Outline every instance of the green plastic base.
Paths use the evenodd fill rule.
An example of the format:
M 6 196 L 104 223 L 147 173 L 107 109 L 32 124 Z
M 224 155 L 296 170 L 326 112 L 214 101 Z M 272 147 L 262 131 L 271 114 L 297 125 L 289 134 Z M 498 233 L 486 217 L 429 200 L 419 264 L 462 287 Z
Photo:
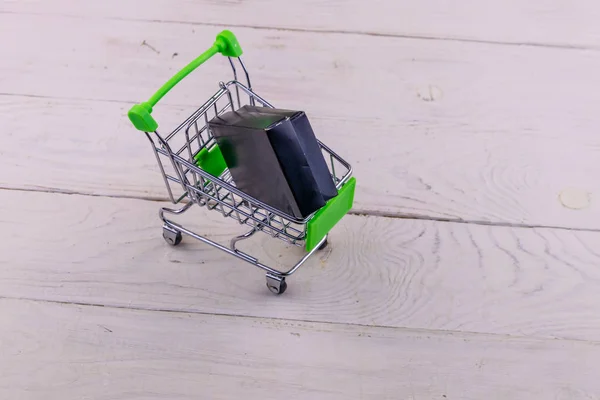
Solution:
M 305 244 L 306 251 L 311 252 L 329 232 L 348 212 L 352 208 L 354 197 L 356 183 L 356 179 L 353 177 L 341 188 L 337 196 L 329 201 L 324 207 L 319 210 L 307 224 L 307 234 Z

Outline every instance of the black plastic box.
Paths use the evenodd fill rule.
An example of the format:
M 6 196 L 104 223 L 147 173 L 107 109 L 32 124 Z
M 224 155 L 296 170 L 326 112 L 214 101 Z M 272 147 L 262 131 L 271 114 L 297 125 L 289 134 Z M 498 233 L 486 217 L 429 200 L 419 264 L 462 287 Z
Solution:
M 236 186 L 253 197 L 289 215 L 302 219 L 324 206 L 328 200 L 336 196 L 337 191 L 326 162 L 305 112 L 250 106 L 245 106 L 235 111 L 226 113 L 209 121 L 209 127 L 219 146 Z

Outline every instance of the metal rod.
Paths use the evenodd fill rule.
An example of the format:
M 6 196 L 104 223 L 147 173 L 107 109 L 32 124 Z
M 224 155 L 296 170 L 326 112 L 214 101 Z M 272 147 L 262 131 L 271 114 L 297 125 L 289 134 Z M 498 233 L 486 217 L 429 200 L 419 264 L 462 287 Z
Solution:
M 155 143 L 147 132 L 145 132 L 145 134 L 149 141 L 151 142 L 152 146 L 155 156 L 163 177 L 168 193 L 171 202 L 175 203 L 175 201 L 168 179 L 168 177 L 165 171 L 161 160 L 160 159 L 159 154 L 157 151 Z
M 296 271 L 306 262 L 311 255 L 315 253 L 318 249 L 327 239 L 327 237 L 325 237 L 309 252 L 305 255 L 291 268 L 286 271 L 281 271 L 268 266 L 259 262 L 256 258 L 238 250 L 233 250 L 222 245 L 216 242 L 195 233 L 172 221 L 171 221 L 164 217 L 164 212 L 168 212 L 174 214 L 181 214 L 191 207 L 194 202 L 190 202 L 180 209 L 176 210 L 162 208 L 159 213 L 162 221 L 169 227 L 179 231 L 205 243 L 213 246 L 227 253 L 251 264 L 261 269 L 278 276 L 285 277 L 292 275 Z M 250 236 L 253 235 L 248 232 L 246 235 Z

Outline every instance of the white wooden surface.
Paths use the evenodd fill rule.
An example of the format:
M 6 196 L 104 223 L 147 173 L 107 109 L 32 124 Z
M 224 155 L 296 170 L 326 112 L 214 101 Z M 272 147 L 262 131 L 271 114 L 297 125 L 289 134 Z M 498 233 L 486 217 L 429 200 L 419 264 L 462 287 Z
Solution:
M 597 229 L 600 209 L 593 199 L 599 192 L 599 153 L 595 116 L 600 94 L 588 88 L 599 82 L 600 52 L 537 47 L 494 46 L 483 44 L 318 33 L 241 29 L 236 30 L 246 48 L 255 86 L 277 106 L 307 109 L 321 138 L 353 163 L 359 181 L 356 210 L 408 216 L 500 223 Z M 145 140 L 131 128 L 124 114 L 132 103 L 146 99 L 151 92 L 209 43 L 218 29 L 214 27 L 40 15 L 2 14 L 0 18 L 1 35 L 21 40 L 0 42 L 2 54 L 12 54 L 0 63 L 0 88 L 11 95 L 1 97 L 5 108 L 1 121 L 9 133 L 5 153 L 14 158 L 0 174 L 2 186 L 25 188 L 40 186 L 101 194 L 149 197 L 164 196 L 161 180 L 150 170 L 153 160 Z M 225 60 L 214 60 L 164 99 L 164 104 L 182 104 L 179 112 L 160 104 L 155 110 L 164 127 L 172 127 L 215 90 L 217 79 L 227 79 Z M 573 211 L 558 200 L 561 193 L 572 189 L 593 200 L 582 209 Z M 75 173 L 62 155 L 67 151 L 83 163 L 96 165 L 93 172 L 82 168 L 83 179 L 66 177 Z M 30 156 L 47 164 L 43 171 L 30 175 L 24 167 Z M 87 173 L 101 175 L 100 180 L 84 179 Z M 44 35 L 30 35 L 32 25 Z M 144 40 L 161 53 L 140 45 Z M 105 155 L 111 151 L 110 164 Z
M 600 272 L 599 233 L 562 230 L 494 227 L 425 221 L 349 216 L 331 233 L 331 248 L 310 261 L 290 279 L 288 291 L 277 300 L 265 289 L 264 273 L 187 237 L 179 248 L 171 248 L 164 243 L 156 209 L 161 203 L 124 199 L 22 192 L 4 192 L 0 212 L 10 235 L 0 243 L 0 292 L 8 296 L 128 307 L 371 325 L 593 340 L 600 341 Z M 230 238 L 244 232 L 244 228 L 215 213 L 191 212 L 180 220 L 213 239 L 226 244 Z M 302 254 L 301 249 L 283 247 L 266 236 L 241 245 L 268 264 L 295 262 Z
M 291 2 L 272 0 L 229 1 L 191 0 L 154 0 L 141 5 L 135 0 L 108 0 L 90 3 L 73 0 L 4 0 L 0 12 L 61 15 L 77 17 L 108 18 L 130 21 L 138 20 L 232 27 L 244 26 L 267 29 L 356 33 L 449 40 L 477 41 L 501 44 L 597 48 L 600 32 L 597 22 L 600 17 L 600 11 L 593 0 L 532 0 L 525 2 L 517 0 L 491 1 L 466 0 L 450 2 L 443 0 L 424 0 L 417 2 L 405 0 L 378 0 L 370 1 L 352 0 L 338 1 L 310 0 Z
M 363 399 L 516 399 L 547 398 L 577 400 L 597 399 L 600 387 L 595 370 L 600 366 L 600 347 L 584 342 L 509 338 L 498 336 L 442 333 L 329 324 L 220 316 L 164 313 L 7 300 L 0 300 L 0 397 L 8 399 L 196 399 L 200 398 L 221 399 Z
M 190 398 L 425 399 L 599 399 L 597 345 L 600 340 L 600 266 L 598 108 L 600 9 L 592 0 L 474 1 L 297 1 L 256 0 L 240 2 L 172 0 L 82 2 L 73 0 L 4 0 L 0 2 L 0 224 L 0 399 L 185 399 Z M 131 128 L 125 113 L 204 49 L 222 28 L 232 28 L 241 39 L 256 90 L 280 107 L 306 109 L 319 137 L 353 163 L 359 182 L 355 211 L 331 232 L 331 246 L 293 276 L 285 296 L 275 297 L 266 291 L 262 273 L 189 239 L 176 249 L 164 245 L 156 213 L 165 193 L 146 139 Z M 225 61 L 216 59 L 189 78 L 154 110 L 161 126 L 173 127 L 213 92 L 219 79 L 227 79 Z M 223 244 L 242 229 L 196 210 L 182 221 Z M 267 263 L 285 263 L 302 254 L 263 237 L 248 245 Z

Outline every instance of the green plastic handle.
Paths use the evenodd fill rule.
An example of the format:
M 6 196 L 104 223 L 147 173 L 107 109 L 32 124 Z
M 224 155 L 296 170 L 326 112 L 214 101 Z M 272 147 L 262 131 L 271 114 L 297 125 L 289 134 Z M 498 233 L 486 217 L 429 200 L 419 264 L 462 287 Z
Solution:
M 182 80 L 193 71 L 209 59 L 218 53 L 228 57 L 238 57 L 242 55 L 242 50 L 237 39 L 233 33 L 227 29 L 218 34 L 214 43 L 211 47 L 183 68 L 170 79 L 147 101 L 132 106 L 128 113 L 128 117 L 136 129 L 146 132 L 152 132 L 157 130 L 158 124 L 151 115 L 153 107 L 172 89 Z

